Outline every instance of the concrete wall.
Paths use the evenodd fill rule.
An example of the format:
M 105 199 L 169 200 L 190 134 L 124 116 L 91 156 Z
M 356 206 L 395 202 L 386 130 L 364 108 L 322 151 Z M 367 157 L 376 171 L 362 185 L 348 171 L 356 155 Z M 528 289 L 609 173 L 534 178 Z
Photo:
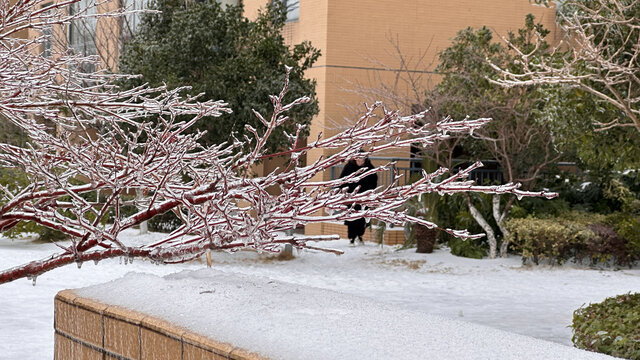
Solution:
M 123 308 L 102 303 L 77 296 L 72 290 L 63 290 L 56 295 L 54 324 L 55 332 L 55 341 L 54 360 L 206 360 L 266 360 L 266 358 L 229 344 L 216 341 L 171 324 L 163 320 Z

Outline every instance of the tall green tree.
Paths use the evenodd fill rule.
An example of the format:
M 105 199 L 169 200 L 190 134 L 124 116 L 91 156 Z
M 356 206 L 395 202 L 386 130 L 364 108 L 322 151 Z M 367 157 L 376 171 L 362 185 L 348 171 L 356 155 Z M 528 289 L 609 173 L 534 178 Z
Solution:
M 580 168 L 589 171 L 589 180 L 601 188 L 612 187 L 621 171 L 640 168 L 640 45 L 640 0 L 566 0 L 558 3 L 557 22 L 559 26 L 558 32 L 567 36 L 554 48 L 548 48 L 542 37 L 535 38 L 534 45 L 544 44 L 545 51 L 541 51 L 535 46 L 527 46 L 510 41 L 506 42 L 518 56 L 513 62 L 518 66 L 493 65 L 501 76 L 492 80 L 503 86 L 510 87 L 536 85 L 544 94 L 544 107 L 540 109 L 539 118 L 552 130 L 556 144 L 561 151 L 573 153 Z
M 518 66 L 514 60 L 517 56 L 506 47 L 494 40 L 492 32 L 486 26 L 476 30 L 468 28 L 459 32 L 450 47 L 441 52 L 438 71 L 444 74 L 444 78 L 436 88 L 432 96 L 439 99 L 440 112 L 449 114 L 455 118 L 474 117 L 484 117 L 493 118 L 492 122 L 481 130 L 474 133 L 474 138 L 464 144 L 466 150 L 473 158 L 496 159 L 503 169 L 506 181 L 519 182 L 529 188 L 534 186 L 538 176 L 544 167 L 557 160 L 558 153 L 554 150 L 551 131 L 540 120 L 539 111 L 545 106 L 545 98 L 539 87 L 534 86 L 505 89 L 491 82 L 491 78 L 496 78 L 496 73 L 486 59 L 492 63 L 513 67 Z M 527 15 L 524 27 L 509 35 L 510 41 L 524 47 L 533 47 L 536 34 L 546 35 L 550 32 L 537 23 L 532 15 Z M 547 46 L 545 42 L 538 50 L 543 51 Z
M 287 46 L 281 33 L 286 21 L 286 9 L 281 2 L 273 2 L 260 12 L 256 20 L 251 21 L 243 16 L 243 6 L 224 6 L 214 0 L 193 1 L 175 0 L 155 0 L 149 8 L 161 12 L 143 15 L 139 29 L 133 39 L 124 45 L 119 67 L 122 73 L 142 74 L 141 78 L 127 82 L 126 87 L 132 87 L 147 83 L 153 86 L 165 83 L 170 87 L 191 86 L 191 93 L 204 93 L 204 99 L 221 99 L 228 102 L 234 113 L 217 118 L 202 118 L 193 129 L 208 131 L 202 139 L 206 144 L 217 144 L 232 140 L 234 135 L 242 140 L 248 124 L 260 132 L 264 127 L 252 112 L 252 108 L 263 114 L 269 114 L 269 95 L 278 93 L 285 76 L 285 66 L 292 67 L 288 94 L 285 102 L 304 95 L 312 97 L 316 101 L 296 108 L 289 113 L 290 120 L 283 126 L 285 131 L 295 134 L 297 124 L 309 124 L 312 118 L 319 110 L 315 93 L 315 81 L 304 77 L 304 71 L 312 66 L 321 53 L 308 42 Z M 273 152 L 288 142 L 283 131 L 269 137 L 268 148 Z

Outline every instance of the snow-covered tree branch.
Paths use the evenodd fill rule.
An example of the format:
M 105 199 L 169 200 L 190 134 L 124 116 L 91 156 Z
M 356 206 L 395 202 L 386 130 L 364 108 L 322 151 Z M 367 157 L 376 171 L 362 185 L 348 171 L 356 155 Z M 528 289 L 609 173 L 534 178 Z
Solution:
M 266 127 L 264 131 L 248 128 L 250 135 L 230 143 L 204 147 L 196 141 L 204 134 L 192 129 L 194 123 L 203 116 L 218 117 L 229 111 L 223 101 L 198 102 L 196 97 L 180 97 L 181 89 L 139 87 L 124 91 L 113 84 L 121 76 L 97 72 L 85 73 L 77 70 L 82 62 L 96 60 L 75 55 L 44 58 L 37 51 L 37 40 L 11 38 L 12 28 L 37 26 L 36 3 L 26 1 L 10 7 L 2 22 L 0 80 L 0 119 L 11 122 L 24 131 L 28 140 L 24 146 L 0 144 L 0 166 L 23 171 L 29 180 L 29 186 L 15 190 L 0 188 L 0 231 L 7 231 L 21 221 L 32 222 L 61 232 L 70 237 L 71 242 L 49 257 L 0 272 L 0 283 L 37 275 L 67 264 L 116 257 L 140 257 L 163 263 L 180 262 L 200 256 L 208 249 L 236 250 L 247 247 L 275 252 L 282 243 L 289 243 L 299 248 L 310 247 L 306 241 L 336 237 L 282 238 L 281 232 L 301 224 L 332 220 L 338 221 L 366 217 L 397 224 L 412 221 L 433 227 L 437 225 L 398 210 L 408 198 L 426 192 L 449 194 L 459 192 L 510 193 L 520 196 L 556 196 L 552 193 L 520 191 L 518 183 L 495 186 L 476 186 L 465 178 L 479 163 L 446 178 L 447 169 L 441 169 L 410 185 L 401 185 L 398 181 L 386 187 L 361 193 L 348 193 L 341 185 L 369 174 L 360 172 L 339 180 L 319 180 L 323 172 L 348 159 L 419 144 L 425 147 L 454 133 L 473 131 L 487 123 L 489 119 L 454 121 L 450 119 L 418 126 L 425 112 L 404 117 L 378 103 L 366 107 L 366 112 L 353 127 L 333 136 L 311 139 L 306 146 L 300 146 L 300 127 L 297 134 L 287 134 L 291 146 L 278 154 L 267 154 L 266 139 L 288 120 L 287 110 L 310 101 L 306 96 L 284 104 L 288 80 L 280 94 L 271 97 L 272 115 L 254 113 Z M 154 243 L 124 243 L 119 236 L 122 231 L 168 211 L 173 211 L 183 223 L 179 228 Z M 248 176 L 259 160 L 286 153 L 290 159 L 286 167 L 262 176 Z M 300 162 L 301 156 L 313 149 L 332 149 L 333 154 L 306 165 Z M 140 210 L 128 217 L 120 213 L 126 194 L 142 193 L 133 203 Z M 479 237 L 464 230 L 442 229 L 461 238 Z M 278 187 L 281 193 L 273 196 L 265 189 Z M 362 204 L 364 210 L 355 211 L 349 206 L 354 203 Z M 60 13 L 53 21 L 63 22 L 65 15 Z M 388 171 L 386 166 L 369 171 Z
M 640 45 L 640 17 L 640 0 L 571 0 L 562 3 L 558 13 L 560 27 L 566 35 L 566 40 L 562 42 L 554 49 L 541 52 L 541 47 L 522 49 L 512 44 L 512 49 L 520 55 L 522 71 L 513 71 L 507 68 L 493 65 L 503 76 L 496 83 L 508 87 L 525 85 L 562 84 L 580 88 L 594 95 L 603 101 L 616 107 L 624 115 L 619 118 L 597 124 L 602 130 L 614 127 L 633 127 L 640 132 Z M 538 44 L 545 43 L 540 36 Z

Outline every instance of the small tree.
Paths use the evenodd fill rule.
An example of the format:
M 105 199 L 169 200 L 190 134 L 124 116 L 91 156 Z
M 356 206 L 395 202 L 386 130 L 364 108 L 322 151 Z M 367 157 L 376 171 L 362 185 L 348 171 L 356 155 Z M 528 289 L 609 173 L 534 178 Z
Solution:
M 60 253 L 0 272 L 0 283 L 37 275 L 67 264 L 118 257 L 139 257 L 162 263 L 183 262 L 202 255 L 207 249 L 235 250 L 247 247 L 274 252 L 284 242 L 300 248 L 318 249 L 306 242 L 313 239 L 332 239 L 336 237 L 283 237 L 278 234 L 302 224 L 331 220 L 341 221 L 367 217 L 391 223 L 414 222 L 437 228 L 435 223 L 408 215 L 399 209 L 407 199 L 422 193 L 435 192 L 445 194 L 470 191 L 552 197 L 557 194 L 520 191 L 518 183 L 499 186 L 477 186 L 464 178 L 481 164 L 476 164 L 442 180 L 434 181 L 449 170 L 440 169 L 409 185 L 399 186 L 397 182 L 386 187 L 359 193 L 350 193 L 340 189 L 342 185 L 378 171 L 386 171 L 390 165 L 329 181 L 312 181 L 322 172 L 347 159 L 396 148 L 406 148 L 415 143 L 427 146 L 454 133 L 476 130 L 487 123 L 488 119 L 453 121 L 448 119 L 432 124 L 417 126 L 424 113 L 403 117 L 375 102 L 352 128 L 328 138 L 318 138 L 304 146 L 299 142 L 305 126 L 298 125 L 295 133 L 284 133 L 290 144 L 286 151 L 270 154 L 267 150 L 268 138 L 290 119 L 285 114 L 296 106 L 310 102 L 309 96 L 283 103 L 290 83 L 286 81 L 280 94 L 270 97 L 273 108 L 271 117 L 255 110 L 253 114 L 264 127 L 263 132 L 247 124 L 248 137 L 217 145 L 203 146 L 198 141 L 205 133 L 191 130 L 198 120 L 206 116 L 217 117 L 230 111 L 222 101 L 196 102 L 197 98 L 179 96 L 183 88 L 174 89 L 139 87 L 123 91 L 112 83 L 130 76 L 77 71 L 85 61 L 97 61 L 96 57 L 66 56 L 46 58 L 37 53 L 39 39 L 18 39 L 12 36 L 22 29 L 39 27 L 43 21 L 36 2 L 16 2 L 9 8 L 11 16 L 0 17 L 0 41 L 10 45 L 0 49 L 5 66 L 0 68 L 0 114 L 23 130 L 29 139 L 24 146 L 0 143 L 0 167 L 21 169 L 28 177 L 28 186 L 14 188 L 0 187 L 0 231 L 6 232 L 21 222 L 32 222 L 68 235 L 72 242 L 59 245 Z M 123 231 L 166 211 L 173 211 L 181 220 L 182 226 L 159 240 L 143 244 L 127 244 L 120 235 Z M 249 177 L 246 170 L 265 157 L 290 155 L 286 169 L 259 177 Z M 128 216 L 121 213 L 127 189 L 141 189 L 142 197 L 132 204 L 142 209 Z M 312 149 L 332 149 L 336 153 L 306 166 L 299 165 L 300 157 Z M 75 18 L 64 11 L 66 2 L 49 7 L 55 17 L 47 17 L 47 23 L 64 24 Z M 441 229 L 463 239 L 481 237 L 463 230 Z M 270 195 L 265 189 L 275 186 L 282 190 L 278 195 Z M 352 210 L 352 203 L 363 204 L 363 211 Z M 54 125 L 54 132 L 38 120 L 43 119 Z M 332 215 L 317 215 L 325 207 Z M 97 192 L 108 195 L 105 200 L 97 196 Z
M 398 40 L 390 39 L 398 66 L 389 66 L 378 61 L 375 65 L 396 73 L 392 81 L 374 80 L 380 83 L 374 86 L 355 84 L 353 91 L 368 100 L 382 98 L 407 112 L 429 109 L 421 123 L 435 123 L 449 115 L 459 119 L 469 116 L 476 117 L 489 117 L 497 120 L 477 131 L 470 137 L 465 134 L 436 140 L 427 148 L 421 149 L 421 154 L 441 167 L 449 168 L 453 174 L 462 157 L 496 159 L 505 173 L 506 182 L 520 182 L 526 187 L 533 188 L 543 169 L 558 160 L 561 154 L 555 150 L 550 129 L 541 122 L 541 110 L 545 105 L 546 95 L 539 87 L 505 90 L 489 81 L 486 77 L 495 76 L 495 72 L 487 62 L 487 57 L 498 64 L 510 64 L 517 55 L 493 41 L 493 35 L 487 27 L 476 30 L 470 28 L 460 31 L 450 47 L 441 52 L 436 72 L 444 76 L 438 83 L 429 70 L 433 65 L 425 62 L 424 53 L 416 58 L 407 57 L 401 50 Z M 517 197 L 492 196 L 486 212 L 478 203 L 479 198 L 465 195 L 465 202 L 470 214 L 487 234 L 491 258 L 495 257 L 498 251 L 497 230 L 487 219 L 487 215 L 494 218 L 501 232 L 507 233 L 504 223 Z M 525 20 L 525 26 L 516 33 L 510 35 L 510 39 L 519 45 L 532 47 L 536 32 L 547 35 L 547 31 L 534 22 L 533 16 L 529 15 Z M 508 242 L 503 240 L 499 252 L 506 257 Z M 421 205 L 413 200 L 408 208 L 413 209 Z M 433 84 L 433 90 L 428 89 Z
M 490 82 L 490 77 L 495 76 L 494 71 L 487 61 L 504 66 L 517 67 L 512 63 L 516 56 L 509 49 L 493 41 L 492 31 L 485 27 L 475 30 L 470 28 L 460 31 L 449 48 L 445 49 L 440 55 L 441 62 L 437 70 L 445 75 L 431 95 L 432 100 L 436 98 L 439 110 L 458 118 L 468 116 L 493 118 L 495 121 L 473 133 L 472 137 L 465 140 L 461 145 L 470 156 L 497 160 L 507 183 L 522 183 L 525 188 L 532 188 L 545 168 L 559 159 L 561 155 L 554 149 L 551 131 L 540 121 L 538 113 L 545 100 L 537 87 L 524 87 L 513 89 L 505 89 Z M 502 256 L 506 256 L 508 244 L 508 229 L 503 225 L 516 198 L 512 195 L 501 202 L 501 194 L 493 194 L 491 201 L 491 215 L 504 237 L 499 251 Z M 549 33 L 540 25 L 535 25 L 533 15 L 527 15 L 523 29 L 509 35 L 510 42 L 523 47 L 533 47 L 532 39 L 536 33 L 544 36 Z M 496 257 L 497 245 L 496 233 L 483 214 L 474 203 L 473 198 L 467 194 L 466 201 L 471 214 L 487 235 L 490 249 L 489 253 L 491 258 Z M 542 42 L 539 47 L 546 46 Z
M 233 113 L 216 119 L 204 117 L 195 124 L 194 128 L 208 131 L 198 140 L 207 145 L 231 141 L 234 135 L 241 139 L 248 133 L 245 124 L 249 124 L 260 131 L 264 131 L 264 125 L 253 116 L 252 109 L 265 114 L 270 110 L 263 100 L 272 94 L 279 92 L 285 73 L 285 66 L 291 67 L 288 92 L 286 102 L 308 94 L 314 101 L 290 110 L 289 117 L 293 120 L 282 125 L 282 130 L 270 136 L 266 146 L 272 151 L 288 144 L 283 132 L 296 133 L 296 124 L 308 125 L 319 110 L 315 95 L 315 81 L 305 78 L 303 73 L 311 67 L 321 53 L 307 41 L 290 47 L 285 44 L 282 32 L 288 12 L 281 1 L 270 2 L 252 22 L 243 16 L 244 6 L 224 6 L 214 0 L 191 2 L 180 0 L 156 0 L 149 8 L 160 12 L 143 15 L 137 32 L 130 42 L 125 42 L 119 70 L 124 73 L 139 74 L 143 76 L 126 82 L 126 86 L 131 88 L 146 83 L 156 86 L 166 84 L 170 87 L 190 86 L 195 93 L 204 93 L 203 99 L 225 99 Z M 306 135 L 306 126 L 301 135 Z

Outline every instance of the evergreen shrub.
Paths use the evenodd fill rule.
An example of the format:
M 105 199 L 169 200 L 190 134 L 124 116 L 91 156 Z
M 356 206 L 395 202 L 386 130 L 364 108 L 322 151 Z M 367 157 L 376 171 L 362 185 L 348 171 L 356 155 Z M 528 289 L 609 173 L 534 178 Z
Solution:
M 148 225 L 150 231 L 170 233 L 182 225 L 182 221 L 176 216 L 174 212 L 170 211 L 155 216 L 149 220 Z
M 608 216 L 606 222 L 613 227 L 617 234 L 618 234 L 627 241 L 626 242 L 629 254 L 629 261 L 631 262 L 640 259 L 640 217 L 627 213 L 615 213 Z
M 532 218 L 512 219 L 506 222 L 506 226 L 510 233 L 509 238 L 513 249 L 520 253 L 524 262 L 533 261 L 536 265 L 541 261 L 561 264 L 568 260 L 579 262 L 587 260 L 593 263 L 609 263 L 626 266 L 631 265 L 640 258 L 640 223 L 637 218 L 630 215 L 618 214 L 607 216 L 591 213 L 571 212 L 557 218 Z
M 33 222 L 20 221 L 20 222 L 9 230 L 4 232 L 3 234 L 11 238 L 17 238 L 24 234 L 38 234 L 38 240 L 48 242 L 66 239 L 66 236 L 62 232 L 38 225 Z M 15 193 L 20 189 L 28 186 L 29 182 L 28 178 L 25 172 L 19 169 L 11 168 L 0 168 L 0 185 Z M 5 204 L 0 200 L 0 206 Z
M 602 302 L 579 308 L 574 312 L 572 326 L 574 334 L 572 340 L 576 347 L 587 350 L 606 354 L 617 357 L 639 360 L 640 356 L 640 311 L 640 293 L 629 293 L 606 299 Z
M 448 243 L 451 250 L 451 254 L 458 256 L 477 259 L 481 259 L 487 255 L 486 248 L 476 243 L 476 241 L 470 239 L 464 240 L 450 236 Z

